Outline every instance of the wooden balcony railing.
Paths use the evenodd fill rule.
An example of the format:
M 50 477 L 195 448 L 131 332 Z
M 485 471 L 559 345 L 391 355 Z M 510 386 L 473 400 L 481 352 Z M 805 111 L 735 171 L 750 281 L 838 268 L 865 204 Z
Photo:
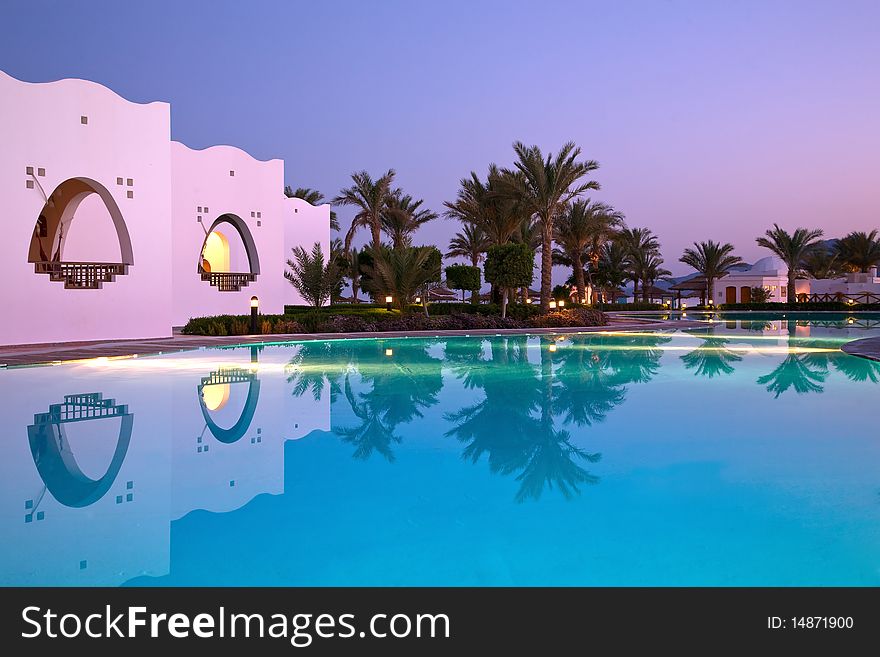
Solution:
M 245 287 L 256 280 L 256 274 L 251 273 L 229 272 L 209 272 L 201 271 L 201 280 L 209 282 L 211 286 L 217 287 L 219 291 L 224 292 L 228 291 L 232 292 L 236 292 Z
M 39 261 L 34 263 L 36 273 L 48 275 L 51 281 L 64 283 L 66 289 L 100 289 L 104 283 L 115 281 L 115 276 L 127 274 L 127 265 L 123 263 L 64 262 L 48 261 Z
M 841 293 L 818 293 L 810 294 L 802 293 L 797 295 L 797 301 L 800 303 L 817 303 L 838 302 L 856 304 L 880 304 L 880 294 L 867 292 L 849 294 Z

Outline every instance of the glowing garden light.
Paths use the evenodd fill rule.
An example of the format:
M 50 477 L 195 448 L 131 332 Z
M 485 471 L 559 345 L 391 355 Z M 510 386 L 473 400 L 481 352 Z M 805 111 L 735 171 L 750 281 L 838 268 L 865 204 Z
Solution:
M 563 300 L 559 300 L 558 303 L 558 307 L 562 308 L 563 307 L 565 306 L 565 301 Z
M 386 309 L 390 311 L 391 310 L 392 310 L 393 297 L 390 295 L 386 295 L 388 296 L 385 296 Z
M 258 328 L 258 316 L 259 300 L 257 296 L 252 296 L 250 299 L 250 308 L 251 312 L 250 323 L 250 333 L 253 335 L 259 333 Z
M 549 303 L 549 308 L 552 309 L 556 309 L 557 305 L 557 303 L 555 300 L 551 300 Z

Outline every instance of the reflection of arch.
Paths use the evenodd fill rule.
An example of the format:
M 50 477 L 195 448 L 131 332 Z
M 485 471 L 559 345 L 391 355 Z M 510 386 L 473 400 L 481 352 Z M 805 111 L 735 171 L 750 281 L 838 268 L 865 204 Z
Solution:
M 34 424 L 28 427 L 28 437 L 33 458 L 39 473 L 49 491 L 58 502 L 68 507 L 81 508 L 93 504 L 103 497 L 113 484 L 124 460 L 131 438 L 133 418 L 125 405 L 116 405 L 112 399 L 104 400 L 100 393 L 65 396 L 64 403 L 51 405 L 48 412 L 34 416 Z M 82 472 L 70 448 L 63 425 L 72 422 L 104 419 L 121 417 L 121 426 L 114 454 L 104 475 L 98 479 L 92 479 Z
M 258 253 L 252 234 L 244 221 L 236 215 L 228 213 L 220 216 L 215 220 L 207 232 L 200 251 L 198 272 L 203 280 L 218 288 L 219 291 L 238 291 L 255 280 L 260 271 L 260 266 Z M 240 238 L 245 250 L 248 261 L 248 272 L 234 272 L 224 271 L 208 258 L 209 264 L 205 267 L 206 251 L 213 246 L 209 242 L 215 234 L 221 238 L 221 244 L 218 248 L 226 247 L 226 264 L 228 268 L 228 237 L 216 229 L 223 224 L 227 224 L 235 230 Z
M 243 437 L 249 428 L 254 416 L 259 397 L 260 381 L 253 372 L 242 368 L 222 368 L 202 379 L 197 389 L 199 404 L 206 424 L 216 439 L 224 444 L 233 444 Z M 218 426 L 211 416 L 210 410 L 205 401 L 204 389 L 209 386 L 243 383 L 249 383 L 248 392 L 244 407 L 238 419 L 232 427 L 224 428 Z
M 62 182 L 48 197 L 36 221 L 29 248 L 28 261 L 34 263 L 36 273 L 48 274 L 51 281 L 64 282 L 67 289 L 100 289 L 105 282 L 112 282 L 116 276 L 126 274 L 128 266 L 134 264 L 132 244 L 123 216 L 115 200 L 106 187 L 91 178 L 77 177 Z M 112 220 L 119 246 L 120 262 L 71 262 L 63 260 L 64 243 L 80 203 L 93 194 L 98 195 Z

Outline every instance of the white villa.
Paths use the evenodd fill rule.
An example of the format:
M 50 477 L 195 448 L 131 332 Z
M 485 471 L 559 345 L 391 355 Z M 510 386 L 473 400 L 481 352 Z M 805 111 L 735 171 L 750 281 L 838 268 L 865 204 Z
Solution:
M 259 161 L 240 149 L 223 145 L 196 151 L 170 138 L 171 111 L 167 102 L 132 103 L 93 81 L 70 79 L 47 83 L 25 83 L 0 72 L 0 153 L 3 239 L 0 243 L 0 272 L 4 281 L 0 295 L 4 318 L 0 330 L 0 344 L 167 337 L 192 316 L 249 313 L 251 297 L 256 296 L 262 313 L 282 313 L 284 305 L 303 302 L 282 274 L 293 246 L 309 248 L 318 241 L 329 254 L 330 205 L 317 206 L 284 196 L 284 161 Z

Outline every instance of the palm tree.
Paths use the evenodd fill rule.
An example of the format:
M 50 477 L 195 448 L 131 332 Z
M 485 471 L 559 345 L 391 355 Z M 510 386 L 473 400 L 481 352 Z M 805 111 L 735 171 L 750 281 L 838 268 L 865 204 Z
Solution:
M 585 260 L 591 264 L 590 284 L 592 288 L 592 276 L 593 262 L 598 262 L 601 248 L 622 220 L 622 215 L 603 203 L 586 200 L 575 200 L 568 205 L 563 213 L 555 220 L 554 239 L 559 247 L 553 251 L 554 264 L 562 264 L 572 267 L 578 300 L 586 300 L 587 295 L 584 271 Z
M 312 251 L 308 252 L 300 246 L 292 248 L 293 259 L 287 259 L 289 270 L 284 272 L 284 276 L 294 287 L 308 304 L 317 309 L 329 300 L 339 281 L 339 275 L 336 261 L 330 257 L 326 262 L 319 242 L 315 242 Z
M 389 193 L 385 206 L 381 213 L 380 220 L 381 229 L 391 240 L 393 249 L 398 249 L 412 245 L 412 235 L 424 224 L 437 218 L 437 214 L 430 210 L 422 207 L 423 200 L 414 200 L 412 196 L 404 193 L 399 188 Z
M 626 228 L 620 231 L 618 238 L 626 253 L 626 265 L 634 284 L 634 292 L 640 282 L 644 301 L 647 301 L 647 293 L 648 283 L 644 276 L 651 267 L 653 261 L 659 258 L 660 246 L 658 239 L 649 228 Z
M 878 240 L 878 233 L 876 229 L 868 233 L 857 231 L 850 233 L 836 243 L 835 248 L 835 253 L 843 263 L 854 271 L 866 273 L 880 262 L 880 240 Z
M 818 240 L 823 236 L 823 231 L 819 229 L 812 230 L 798 227 L 791 235 L 775 223 L 773 229 L 766 231 L 766 235 L 755 239 L 758 245 L 768 249 L 783 261 L 788 266 L 787 299 L 793 304 L 796 297 L 795 281 L 805 257 L 820 246 Z
M 625 247 L 619 239 L 614 239 L 603 244 L 596 267 L 596 282 L 606 293 L 610 291 L 613 295 L 617 295 L 617 290 L 625 285 L 630 276 L 627 270 L 627 263 L 628 253 Z
M 834 253 L 824 248 L 816 248 L 805 256 L 802 260 L 801 265 L 804 272 L 813 279 L 824 279 L 837 278 L 842 276 L 844 272 L 843 265 L 837 253 Z
M 390 168 L 386 173 L 374 181 L 366 171 L 362 171 L 352 174 L 353 185 L 340 191 L 339 195 L 333 199 L 332 203 L 340 205 L 350 205 L 357 208 L 357 212 L 345 237 L 344 248 L 346 252 L 350 251 L 353 238 L 356 231 L 359 227 L 369 227 L 372 234 L 372 249 L 379 250 L 381 243 L 381 215 L 387 204 L 390 188 L 396 172 Z
M 298 198 L 304 200 L 314 206 L 320 205 L 324 200 L 324 196 L 320 191 L 309 188 L 298 187 L 294 190 L 290 185 L 284 187 L 284 195 L 289 198 Z M 330 210 L 330 229 L 336 231 L 340 231 L 340 226 L 335 211 Z
M 528 146 L 516 141 L 513 146 L 516 155 L 515 170 L 509 171 L 503 180 L 511 197 L 522 204 L 525 214 L 536 216 L 540 222 L 542 237 L 541 270 L 541 307 L 544 312 L 548 312 L 551 295 L 553 226 L 555 219 L 570 201 L 591 189 L 600 189 L 597 181 L 578 182 L 588 174 L 598 168 L 598 163 L 592 160 L 578 161 L 581 151 L 573 142 L 565 143 L 555 157 L 550 152 L 545 159 L 538 146 Z
M 406 311 L 411 300 L 426 283 L 436 278 L 436 272 L 431 272 L 429 265 L 434 247 L 406 247 L 399 249 L 382 249 L 379 253 L 373 252 L 373 264 L 369 274 L 372 280 L 373 291 L 393 296 L 398 307 L 402 312 Z
M 358 295 L 360 290 L 360 278 L 362 274 L 361 267 L 361 257 L 360 252 L 355 248 L 351 248 L 347 253 L 343 252 L 343 270 L 342 268 L 343 277 L 349 279 L 352 292 L 352 303 L 359 303 Z
M 465 223 L 461 231 L 457 232 L 449 242 L 449 249 L 445 255 L 451 258 L 456 257 L 468 259 L 473 267 L 477 267 L 484 256 L 484 254 L 491 244 L 488 238 L 480 226 L 474 223 Z
M 724 276 L 735 266 L 743 263 L 739 256 L 732 255 L 734 248 L 732 244 L 728 243 L 722 244 L 710 240 L 705 242 L 694 243 L 694 248 L 686 248 L 683 255 L 679 261 L 692 267 L 705 277 L 707 284 L 707 295 L 710 302 L 714 299 L 714 286 L 715 280 Z
M 474 224 L 484 233 L 490 245 L 505 244 L 520 230 L 523 218 L 523 214 L 517 202 L 502 193 L 502 188 L 506 186 L 505 180 L 509 177 L 501 172 L 496 165 L 492 164 L 489 169 L 485 184 L 475 172 L 471 172 L 470 177 L 461 179 L 456 201 L 444 203 L 446 216 L 460 221 L 466 224 Z

